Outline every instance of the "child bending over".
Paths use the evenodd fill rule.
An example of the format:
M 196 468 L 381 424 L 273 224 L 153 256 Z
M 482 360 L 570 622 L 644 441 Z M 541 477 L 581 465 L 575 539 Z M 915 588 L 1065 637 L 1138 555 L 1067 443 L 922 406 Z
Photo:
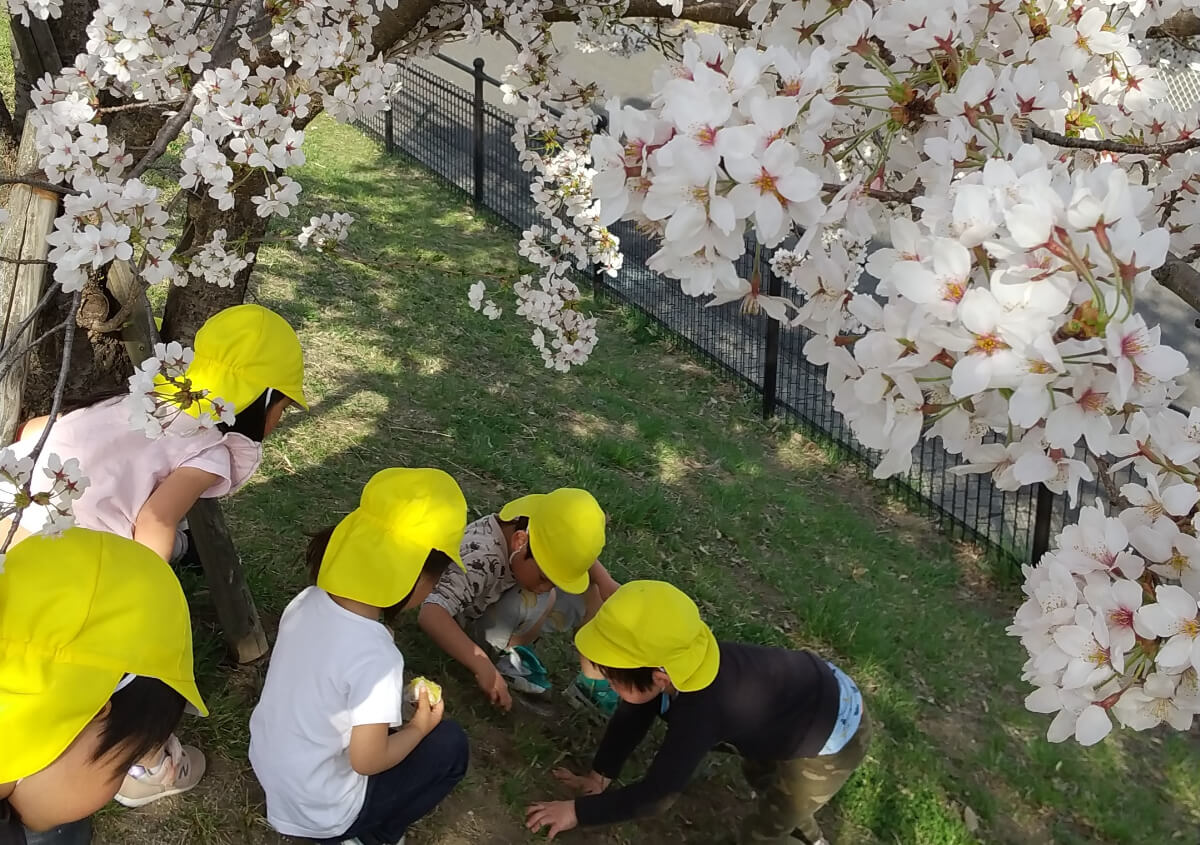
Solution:
M 834 665 L 809 652 L 727 642 L 718 643 L 689 597 L 665 582 L 635 581 L 622 586 L 576 636 L 577 647 L 609 680 L 622 701 L 606 729 L 589 774 L 581 776 L 559 769 L 555 775 L 582 795 L 575 800 L 534 803 L 527 811 L 527 827 L 534 832 L 548 826 L 551 837 L 580 825 L 610 824 L 660 812 L 681 792 L 707 753 L 720 745 L 741 755 L 744 774 L 758 796 L 753 812 L 744 821 L 738 842 L 823 844 L 824 840 L 814 815 L 841 788 L 865 757 L 871 729 L 858 687 Z M 621 788 L 607 790 L 656 718 L 667 721 L 667 734 L 643 779 Z
M 529 646 L 545 631 L 571 631 L 592 617 L 618 586 L 597 558 L 605 543 L 606 518 L 597 501 L 585 490 L 564 487 L 550 493 L 525 496 L 467 526 L 461 550 L 464 569 L 448 570 L 421 607 L 418 624 L 448 654 L 469 670 L 492 703 L 508 711 L 512 702 L 509 686 L 531 695 L 544 695 L 551 689 L 545 668 Z M 616 708 L 616 697 L 608 683 L 582 662 L 581 671 L 568 691 L 571 701 L 608 715 Z M 499 654 L 496 662 L 479 644 Z

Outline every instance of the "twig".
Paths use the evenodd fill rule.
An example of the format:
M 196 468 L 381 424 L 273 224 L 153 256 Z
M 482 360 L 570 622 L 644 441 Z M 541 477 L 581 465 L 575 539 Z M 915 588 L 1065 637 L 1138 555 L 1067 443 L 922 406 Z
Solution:
M 75 195 L 81 192 L 64 185 L 55 184 L 48 181 L 35 178 L 31 176 L 0 176 L 0 185 L 13 184 L 22 184 L 49 192 L 67 195 Z
M 1100 481 L 1109 497 L 1110 505 L 1117 506 L 1128 507 L 1129 503 L 1116 486 L 1114 479 L 1110 476 L 1110 463 L 1102 457 L 1096 456 L 1095 459 L 1099 473 Z
M 446 438 L 453 438 L 453 435 L 440 431 L 408 427 L 394 424 L 386 424 L 389 429 L 406 431 L 414 433 L 429 434 L 439 436 Z
M 50 328 L 23 348 L 17 358 L 7 363 L 0 372 L 0 382 L 5 378 L 21 357 L 37 347 L 44 340 L 66 327 L 65 321 Z M 5 353 L 7 356 L 9 350 L 6 348 Z
M 185 124 L 190 118 L 197 101 L 196 93 L 189 93 L 177 113 L 162 126 L 152 144 L 142 158 L 128 174 L 128 179 L 134 179 L 139 177 L 159 158 L 165 153 L 168 146 L 178 135 Z
M 918 187 L 902 192 L 862 187 L 860 193 L 885 202 L 911 203 L 924 190 Z M 824 183 L 823 190 L 837 193 L 846 187 L 835 183 Z
M 27 259 L 13 258 L 5 256 L 0 256 L 0 263 L 5 263 L 19 265 L 48 265 L 53 262 L 43 259 Z
M 1117 141 L 1073 138 L 1032 125 L 1029 133 L 1035 138 L 1066 148 L 1130 154 L 1167 157 L 1194 149 L 1200 148 L 1200 137 L 1157 144 L 1133 144 Z
M 11 354 L 16 345 L 16 340 L 21 336 L 36 317 L 49 303 L 58 291 L 58 283 L 53 281 L 48 286 L 46 291 L 31 311 L 16 328 L 10 336 L 6 334 L 7 343 L 0 351 L 0 362 L 5 361 Z
M 42 432 L 29 457 L 35 467 L 60 412 L 68 373 L 70 369 L 78 310 L 81 302 L 82 290 L 76 290 L 73 295 L 66 321 L 63 355 L 46 425 Z M 6 551 L 10 547 L 20 523 L 20 515 L 16 514 L 12 519 L 9 531 L 0 552 Z
M 168 109 L 182 104 L 184 100 L 174 100 L 176 101 L 156 102 L 137 102 L 98 108 L 97 112 L 103 114 L 115 113 L 148 108 L 155 108 Z

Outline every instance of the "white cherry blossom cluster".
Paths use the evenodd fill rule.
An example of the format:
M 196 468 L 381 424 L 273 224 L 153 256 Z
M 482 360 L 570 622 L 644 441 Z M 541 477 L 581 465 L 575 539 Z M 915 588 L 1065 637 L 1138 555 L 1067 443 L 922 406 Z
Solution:
M 518 301 L 516 312 L 535 326 L 531 339 L 548 367 L 563 372 L 587 360 L 597 340 L 595 320 L 581 311 L 582 296 L 572 275 L 598 267 L 614 275 L 622 264 L 618 242 L 599 221 L 599 209 L 591 190 L 594 173 L 588 148 L 599 118 L 590 106 L 598 93 L 595 87 L 576 83 L 560 70 L 563 49 L 553 41 L 540 16 L 553 5 L 545 0 L 531 0 L 513 4 L 490 2 L 470 5 L 479 11 L 478 22 L 485 31 L 501 31 L 519 46 L 516 61 L 505 69 L 502 88 L 507 103 L 524 100 L 528 108 L 516 122 L 513 137 L 523 169 L 531 173 L 531 192 L 542 221 L 528 229 L 521 240 L 520 253 L 538 268 L 537 278 L 527 274 L 511 286 Z M 622 3 L 575 3 L 567 4 L 576 9 L 590 8 L 598 12 L 584 16 L 584 29 L 614 22 L 625 7 Z
M 182 286 L 192 278 L 227 287 L 255 258 L 221 229 L 196 248 L 176 257 L 168 236 L 169 217 L 156 189 L 127 174 L 142 171 L 173 137 L 162 136 L 147 160 L 139 162 L 109 137 L 110 113 L 143 108 L 182 132 L 180 188 L 195 194 L 208 194 L 222 210 L 232 208 L 238 188 L 259 217 L 287 217 L 298 201 L 301 186 L 284 172 L 303 163 L 303 126 L 318 107 L 345 121 L 385 107 L 396 68 L 378 54 L 371 38 L 379 17 L 372 0 L 286 0 L 268 5 L 269 16 L 260 19 L 261 3 L 193 3 L 186 0 L 100 0 L 87 27 L 87 51 L 55 77 L 47 76 L 33 86 L 31 119 L 39 165 L 47 180 L 67 188 L 63 210 L 49 239 L 55 281 L 67 292 L 77 291 L 114 260 L 128 261 L 147 285 L 170 280 Z M 132 376 L 129 403 L 134 427 L 151 435 L 184 434 L 233 418 L 223 401 L 192 388 L 186 378 L 183 351 L 172 347 L 161 349 Z M 308 226 L 301 239 L 327 251 L 345 240 L 352 215 L 326 214 Z M 57 16 L 63 9 L 57 0 L 10 0 L 11 14 L 24 20 Z M 262 185 L 257 195 L 247 196 L 246 184 Z M 382 0 L 382 7 L 396 8 L 396 0 Z
M 8 7 L 11 15 L 19 20 L 23 25 L 28 26 L 31 17 L 42 20 L 60 16 L 62 11 L 62 0 L 9 0 Z
M 187 268 L 188 274 L 218 287 L 233 287 L 237 274 L 247 268 L 255 258 L 255 253 L 249 252 L 243 255 L 227 249 L 227 232 L 224 228 L 213 231 L 212 238 L 199 249 L 188 259 Z M 180 274 L 175 283 L 184 287 L 187 283 L 187 276 Z
M 1079 522 L 1066 528 L 1036 567 L 1025 567 L 1025 600 L 1008 631 L 1019 638 L 1030 654 L 1022 677 L 1038 688 L 1026 698 L 1026 707 L 1035 712 L 1055 715 L 1046 737 L 1056 743 L 1072 736 L 1084 746 L 1098 742 L 1112 730 L 1114 719 L 1126 728 L 1145 730 L 1165 723 L 1177 730 L 1189 730 L 1200 707 L 1200 623 L 1197 619 L 1200 590 L 1200 541 L 1195 537 L 1198 519 L 1189 516 L 1200 497 L 1195 484 L 1153 472 L 1144 478 L 1145 484 L 1126 484 L 1122 492 L 1132 505 L 1115 517 L 1107 516 L 1101 503 L 1082 509 Z
M 54 278 L 66 292 L 80 290 L 86 282 L 89 272 L 95 271 L 114 260 L 131 260 L 135 245 L 140 246 L 144 260 L 143 277 L 152 284 L 177 276 L 171 258 L 172 248 L 166 244 L 168 215 L 158 200 L 158 190 L 137 179 L 119 182 L 79 175 L 73 180 L 81 193 L 64 197 L 63 214 L 55 220 L 55 230 L 46 238 L 50 246 L 48 258 L 55 265 Z
M 1138 314 L 1139 299 L 1171 251 L 1191 261 L 1200 256 L 1200 153 L 1189 148 L 1142 154 L 1074 150 L 1056 137 L 1170 145 L 1200 133 L 1200 118 L 1164 103 L 1166 88 L 1133 39 L 1171 15 L 1200 5 L 1192 0 L 1159 3 L 1064 0 L 1044 4 L 952 2 L 933 15 L 924 2 L 758 2 L 746 6 L 754 31 L 741 47 L 706 33 L 684 43 L 681 60 L 659 73 L 649 109 L 610 104 L 608 131 L 590 138 L 591 173 L 583 166 L 551 174 L 546 142 L 555 121 L 538 110 L 517 146 L 539 175 L 534 192 L 544 210 L 574 195 L 587 210 L 580 232 L 628 219 L 660 241 L 649 267 L 714 304 L 735 301 L 812 332 L 803 354 L 826 369 L 835 404 L 862 443 L 881 452 L 879 478 L 907 472 L 921 437 L 940 437 L 947 451 L 964 459 L 960 472 L 987 472 L 1000 490 L 1038 483 L 1076 498 L 1080 484 L 1131 462 L 1146 482 L 1124 489 L 1129 501 L 1142 501 L 1170 478 L 1173 511 L 1152 530 L 1191 549 L 1198 470 L 1168 458 L 1194 437 L 1169 408 L 1188 363 Z M 1171 583 L 1162 542 L 1150 552 L 1130 540 L 1135 553 L 1151 563 L 1131 575 L 1113 567 L 1068 570 L 1078 593 L 1037 638 L 1024 631 L 1026 608 L 1014 626 L 1046 673 L 1026 675 L 1044 688 L 1029 704 L 1040 710 L 1056 695 L 1055 739 L 1083 724 L 1080 741 L 1091 741 L 1111 710 L 1128 727 L 1189 723 L 1196 677 L 1185 672 L 1180 633 L 1194 638 L 1198 583 Z M 1125 581 L 1149 596 L 1138 643 L 1108 657 L 1117 667 L 1103 678 L 1069 673 L 1051 627 L 1068 626 L 1058 639 L 1078 646 L 1075 628 L 1094 629 L 1104 601 L 1085 598 Z M 782 297 L 763 291 L 759 255 L 749 279 L 738 276 L 750 236 L 774 252 L 771 267 L 788 286 Z M 511 94 L 537 92 L 553 59 L 533 49 L 510 68 Z M 548 268 L 565 254 L 547 243 L 550 224 L 526 232 L 521 254 Z M 1068 525 L 1055 554 L 1092 530 Z M 859 279 L 864 266 L 879 282 L 872 290 Z M 1041 567 L 1026 572 L 1035 588 L 1046 574 Z M 890 240 L 890 246 L 867 254 L 871 240 Z
M 72 503 L 82 495 L 90 483 L 81 473 L 78 460 L 72 457 L 64 462 L 57 454 L 49 454 L 42 472 L 50 481 L 50 488 L 32 492 L 34 461 L 30 456 L 20 457 L 11 448 L 0 449 L 0 478 L 4 495 L 0 500 L 0 520 L 18 523 L 26 509 L 35 508 L 45 510 L 45 523 L 41 533 L 54 536 L 73 526 Z M 0 573 L 3 573 L 3 556 L 0 554 Z M 0 542 L 4 542 L 8 537 L 0 537 Z
M 143 362 L 129 379 L 130 394 L 122 400 L 129 413 L 130 426 L 153 440 L 166 435 L 186 436 L 210 429 L 219 423 L 230 424 L 236 420 L 232 406 L 222 398 L 192 384 L 186 372 L 194 356 L 193 350 L 172 342 L 155 344 L 154 355 Z
M 233 207 L 235 189 L 257 171 L 266 175 L 264 191 L 250 198 L 259 217 L 287 216 L 298 200 L 301 186 L 283 172 L 304 162 L 302 124 L 318 104 L 345 120 L 384 106 L 395 68 L 373 54 L 371 34 L 378 19 L 370 2 L 335 3 L 313 0 L 274 5 L 271 26 L 262 36 L 282 58 L 282 64 L 254 63 L 262 43 L 251 37 L 252 4 L 243 4 L 232 29 L 236 43 L 251 59 L 251 65 L 235 54 L 234 44 L 218 44 L 226 9 L 176 0 L 142 0 L 137 4 L 103 0 L 88 27 L 89 51 L 57 77 L 40 80 L 32 94 L 40 164 L 48 180 L 65 184 L 82 193 L 82 212 L 65 214 L 57 223 L 56 277 L 68 291 L 83 285 L 87 272 L 114 258 L 132 259 L 150 283 L 170 278 L 186 282 L 169 261 L 171 250 L 163 244 L 165 213 L 154 199 L 140 211 L 141 221 L 124 220 L 113 199 L 126 195 L 125 173 L 134 163 L 133 157 L 107 139 L 104 97 L 160 104 L 168 116 L 195 97 L 184 129 L 180 185 L 187 191 L 206 192 L 223 210 Z M 228 279 L 227 273 L 192 273 L 206 279 Z
M 349 229 L 355 218 L 353 214 L 340 212 L 311 217 L 309 222 L 296 237 L 301 248 L 313 247 L 320 251 L 325 252 L 334 250 L 348 237 Z
M 468 300 L 472 309 L 478 312 L 482 312 L 489 320 L 496 320 L 501 316 L 502 310 L 494 301 L 486 296 L 486 284 L 482 281 L 477 281 L 469 288 Z

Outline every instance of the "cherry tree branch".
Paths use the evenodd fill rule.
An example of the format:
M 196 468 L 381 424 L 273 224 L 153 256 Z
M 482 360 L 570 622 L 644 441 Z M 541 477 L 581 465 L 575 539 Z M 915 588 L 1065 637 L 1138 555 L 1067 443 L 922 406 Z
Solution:
M 671 5 L 663 5 L 654 0 L 630 0 L 622 17 L 631 18 L 677 19 L 683 21 L 709 23 L 744 29 L 750 28 L 749 18 L 738 10 L 747 4 L 742 0 L 699 0 L 699 2 L 685 2 L 678 18 L 672 13 Z M 571 8 L 556 7 L 546 13 L 545 19 L 551 22 L 573 20 L 578 16 Z
M 1200 20 L 1194 13 L 1185 11 L 1177 14 L 1159 26 L 1150 28 L 1147 32 L 1147 38 L 1164 38 L 1177 39 L 1200 35 Z
M 20 348 L 18 355 L 4 364 L 3 369 L 0 369 L 0 380 L 3 380 L 23 356 L 34 349 L 49 337 L 66 328 L 67 321 L 63 321 L 48 329 L 28 344 Z M 4 353 L 0 360 L 3 360 L 18 348 L 14 345 L 5 348 Z
M 868 188 L 860 188 L 862 194 L 884 202 L 892 202 L 908 204 L 923 193 L 924 189 L 919 185 L 907 191 L 896 191 Z M 845 186 L 834 183 L 824 183 L 823 190 L 835 193 L 842 190 Z
M 79 191 L 64 185 L 55 184 L 45 180 L 39 179 L 32 175 L 22 176 L 0 176 L 0 185 L 23 184 L 41 190 L 64 195 L 77 195 Z
M 1133 144 L 1117 141 L 1075 138 L 1051 131 L 1035 125 L 1031 125 L 1028 129 L 1030 135 L 1034 138 L 1065 148 L 1112 152 L 1116 153 L 1155 156 L 1169 156 L 1200 148 L 1200 137 L 1157 144 Z
M 137 179 L 158 159 L 165 153 L 168 146 L 179 134 L 190 118 L 197 103 L 196 95 L 193 90 L 185 98 L 176 114 L 162 126 L 150 147 L 141 159 L 129 173 L 125 179 Z M 227 49 L 238 20 L 244 0 L 232 0 L 226 13 L 226 17 L 212 47 L 211 53 L 213 60 L 209 67 L 221 67 L 228 60 Z
M 183 104 L 184 100 L 175 100 L 177 101 L 154 102 L 142 102 L 142 101 L 112 106 L 101 107 L 95 110 L 101 114 L 108 114 L 152 108 L 164 109 L 168 109 L 174 106 L 179 106 Z
M 1170 253 L 1163 265 L 1153 271 L 1153 276 L 1161 285 L 1177 295 L 1182 300 L 1195 310 L 1200 311 L 1200 272 L 1184 259 Z
M 37 317 L 48 305 L 58 292 L 59 284 L 52 281 L 40 299 L 10 335 L 11 340 L 0 350 L 0 362 L 4 362 L 16 352 L 19 347 L 19 340 L 24 333 Z

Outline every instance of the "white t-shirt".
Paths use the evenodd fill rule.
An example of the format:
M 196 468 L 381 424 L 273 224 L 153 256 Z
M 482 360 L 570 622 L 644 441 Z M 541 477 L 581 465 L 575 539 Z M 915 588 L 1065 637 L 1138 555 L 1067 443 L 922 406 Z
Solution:
M 323 590 L 314 586 L 303 590 L 283 612 L 262 695 L 251 716 L 250 762 L 266 794 L 268 822 L 281 834 L 312 838 L 334 838 L 348 830 L 363 806 L 368 777 L 354 772 L 348 754 L 352 726 L 370 724 L 400 725 L 403 699 L 403 657 L 385 626 L 342 608 Z

